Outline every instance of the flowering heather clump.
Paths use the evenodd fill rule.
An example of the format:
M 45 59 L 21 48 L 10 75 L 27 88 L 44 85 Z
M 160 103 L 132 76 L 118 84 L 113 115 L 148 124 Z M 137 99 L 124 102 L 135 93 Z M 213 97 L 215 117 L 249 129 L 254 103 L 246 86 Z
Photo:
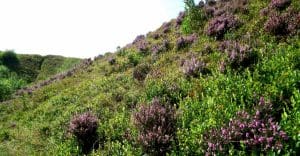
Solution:
M 184 37 L 180 37 L 177 39 L 176 46 L 178 50 L 184 48 L 188 45 L 193 43 L 197 40 L 197 36 L 196 34 L 192 34 L 192 35 Z
M 152 36 L 152 38 L 156 40 L 160 38 L 162 35 L 158 33 L 154 33 L 150 36 Z
M 109 58 L 108 61 L 110 65 L 114 65 L 116 63 L 116 59 L 114 58 Z
M 276 8 L 280 10 L 287 8 L 291 3 L 291 0 L 272 0 L 270 4 L 271 7 Z
M 185 12 L 180 12 L 176 20 L 176 27 L 180 26 L 181 25 L 183 21 L 185 16 Z
M 206 0 L 206 4 L 209 6 L 213 6 L 217 3 L 216 0 Z
M 162 32 L 164 33 L 168 33 L 170 30 L 171 23 L 169 22 L 165 23 L 162 25 Z
M 135 44 L 141 41 L 145 40 L 145 36 L 144 35 L 140 35 L 138 36 L 137 36 L 133 42 L 133 44 Z
M 284 36 L 294 34 L 299 30 L 300 26 L 300 12 L 292 8 L 288 8 L 287 11 L 281 14 L 276 12 L 272 12 L 272 13 L 269 17 L 269 19 L 265 22 L 264 27 L 265 31 L 277 36 Z
M 245 111 L 241 111 L 237 112 L 236 117 L 232 118 L 228 124 L 220 129 L 213 129 L 208 133 L 204 135 L 205 144 L 207 155 L 213 155 L 219 153 L 228 154 L 229 148 L 233 147 L 236 149 L 242 149 L 241 144 L 245 145 L 246 151 L 253 151 L 264 152 L 280 150 L 283 148 L 283 143 L 289 139 L 287 135 L 282 129 L 281 131 L 279 126 L 272 116 L 273 108 L 271 103 L 265 102 L 264 98 L 261 96 L 259 104 L 255 109 L 255 113 L 251 114 Z
M 154 99 L 150 106 L 141 106 L 140 111 L 134 114 L 134 123 L 139 131 L 138 139 L 137 140 L 142 147 L 144 151 L 149 154 L 156 155 L 165 155 L 170 149 L 171 144 L 174 138 L 176 131 L 176 121 L 175 110 L 171 107 L 163 106 L 158 99 Z
M 219 50 L 226 53 L 228 55 L 228 59 L 231 64 L 233 68 L 238 68 L 241 66 L 247 66 L 251 64 L 254 60 L 255 58 L 253 53 L 248 45 L 242 45 L 235 41 L 223 41 L 219 46 Z
M 186 76 L 191 77 L 195 77 L 199 76 L 199 74 L 205 70 L 206 64 L 203 62 L 198 60 L 194 57 L 193 57 L 189 60 L 184 61 L 183 66 L 183 71 Z
M 137 66 L 134 68 L 133 75 L 133 77 L 139 81 L 143 81 L 146 77 L 150 70 L 150 66 L 147 64 L 141 64 Z
M 163 40 L 163 42 L 159 44 L 153 45 L 153 48 L 152 46 L 151 50 L 153 54 L 157 54 L 161 52 L 167 51 L 168 50 L 170 45 L 169 44 L 168 40 Z
M 148 50 L 148 43 L 144 40 L 141 41 L 137 43 L 137 48 L 139 52 L 146 53 Z
M 238 19 L 233 15 L 227 15 L 229 14 L 225 15 L 224 15 L 216 17 L 209 21 L 209 22 L 208 26 L 206 30 L 207 35 L 211 36 L 215 36 L 217 39 L 221 39 L 228 30 L 233 29 L 238 27 L 240 23 Z
M 277 14 L 273 14 L 266 22 L 264 26 L 265 31 L 266 31 L 272 34 L 277 35 L 283 35 L 287 34 L 287 30 L 288 24 L 286 23 L 286 19 L 285 19 L 281 16 Z
M 76 138 L 78 142 L 82 149 L 82 152 L 86 154 L 87 153 L 97 146 L 97 142 L 98 136 L 97 132 L 98 124 L 98 120 L 96 116 L 95 116 L 90 112 L 86 112 L 86 113 L 76 116 L 72 119 L 69 126 L 69 130 Z

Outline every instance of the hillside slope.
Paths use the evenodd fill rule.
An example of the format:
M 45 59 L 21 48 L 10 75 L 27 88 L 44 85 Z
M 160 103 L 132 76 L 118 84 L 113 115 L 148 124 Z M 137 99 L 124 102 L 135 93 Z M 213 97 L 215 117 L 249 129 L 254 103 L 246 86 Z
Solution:
M 73 75 L 7 102 L 0 103 L 0 155 L 79 155 L 83 153 L 94 155 L 142 155 L 146 153 L 153 155 L 253 155 L 263 154 L 284 155 L 299 155 L 300 143 L 300 33 L 300 2 L 296 0 L 287 1 L 281 0 L 250 0 L 229 0 L 217 2 L 212 1 L 191 8 L 177 18 L 165 23 L 158 30 L 137 37 L 135 41 L 114 53 L 109 53 L 97 58 L 86 68 L 77 70 Z M 78 130 L 83 136 L 92 138 L 92 144 L 86 144 L 80 134 L 74 132 L 74 125 L 88 123 L 94 121 Z M 86 112 L 93 114 L 92 118 Z
M 37 82 L 48 79 L 53 76 L 69 69 L 80 62 L 80 59 L 74 58 L 69 58 L 58 56 L 46 56 L 34 55 L 16 54 L 10 50 L 5 52 L 0 52 L 0 87 L 1 85 L 0 94 L 0 101 L 11 98 L 11 94 L 13 94 L 16 90 Z M 2 60 L 5 62 L 1 63 L 1 61 Z

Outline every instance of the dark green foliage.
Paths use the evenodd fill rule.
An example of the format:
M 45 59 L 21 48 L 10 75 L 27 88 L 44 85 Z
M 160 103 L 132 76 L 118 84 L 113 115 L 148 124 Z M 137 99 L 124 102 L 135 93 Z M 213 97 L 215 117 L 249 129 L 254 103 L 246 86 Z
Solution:
M 133 66 L 137 66 L 135 65 L 139 64 L 140 61 L 142 57 L 139 53 L 132 53 L 128 55 L 128 57 L 129 63 L 133 65 Z
M 1 60 L 0 62 L 11 70 L 15 71 L 19 68 L 20 64 L 20 62 L 18 58 L 17 57 L 16 53 L 12 51 L 7 51 L 3 52 L 0 56 L 0 60 Z
M 18 73 L 21 77 L 29 83 L 34 82 L 37 78 L 41 71 L 40 72 L 44 59 L 44 57 L 39 55 L 19 55 L 20 65 L 20 69 L 19 67 Z
M 25 82 L 21 79 L 17 75 L 16 73 L 9 70 L 6 66 L 0 65 L 0 98 L 0 102 L 6 100 L 10 98 L 12 93 L 17 89 L 18 89 L 25 85 Z
M 137 66 L 136 66 L 133 71 L 133 77 L 139 81 L 143 81 L 145 79 L 151 68 L 150 69 L 150 65 L 146 64 L 141 64 Z
M 185 15 L 181 14 L 178 19 L 177 22 L 179 24 L 180 24 L 182 20 L 179 19 L 182 19 L 184 16 L 184 19 L 182 23 L 181 30 L 186 34 L 190 34 L 194 32 L 198 32 L 203 25 L 206 18 L 203 12 L 203 10 L 198 8 L 195 4 L 194 0 L 184 0 L 185 6 L 185 11 L 186 9 Z

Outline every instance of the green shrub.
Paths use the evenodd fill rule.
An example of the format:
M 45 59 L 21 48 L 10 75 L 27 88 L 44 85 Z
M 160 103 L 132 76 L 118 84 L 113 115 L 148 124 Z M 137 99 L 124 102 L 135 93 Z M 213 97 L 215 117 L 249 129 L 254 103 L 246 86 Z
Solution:
M 17 70 L 19 67 L 20 63 L 18 58 L 17 57 L 16 53 L 12 51 L 7 51 L 3 53 L 2 53 L 0 57 L 0 59 L 3 65 L 4 65 L 10 69 L 11 70 Z
M 151 68 L 150 69 L 150 65 L 146 64 L 141 64 L 137 66 L 136 66 L 133 71 L 133 77 L 139 81 L 143 81 L 146 77 Z
M 181 30 L 186 34 L 190 34 L 194 32 L 198 32 L 203 25 L 206 19 L 205 15 L 204 15 L 202 7 L 200 10 L 197 6 L 196 7 L 194 0 L 184 0 L 186 13 L 186 16 L 185 16 L 181 26 Z

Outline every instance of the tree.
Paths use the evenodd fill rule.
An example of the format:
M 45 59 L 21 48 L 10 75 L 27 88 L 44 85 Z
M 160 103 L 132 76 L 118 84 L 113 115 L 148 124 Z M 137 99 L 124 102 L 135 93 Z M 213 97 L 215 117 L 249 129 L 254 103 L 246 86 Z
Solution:
M 1 61 L 3 65 L 4 65 L 11 70 L 15 70 L 19 67 L 20 63 L 18 58 L 17 57 L 16 53 L 12 51 L 5 51 L 0 57 L 0 63 Z

